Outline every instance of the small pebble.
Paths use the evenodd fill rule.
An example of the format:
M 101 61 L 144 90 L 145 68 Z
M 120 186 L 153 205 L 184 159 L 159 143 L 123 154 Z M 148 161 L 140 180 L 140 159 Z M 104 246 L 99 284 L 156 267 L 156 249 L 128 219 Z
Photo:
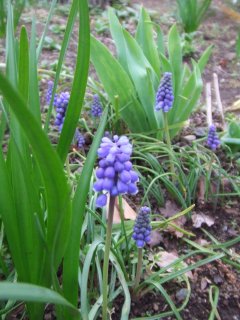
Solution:
M 159 307 L 157 303 L 154 303 L 153 306 L 153 310 L 155 311 L 159 311 Z
M 186 297 L 188 293 L 188 290 L 185 288 L 180 289 L 176 294 L 176 297 L 179 302 L 183 301 Z
M 196 136 L 194 135 L 186 135 L 188 136 L 184 136 L 183 139 L 189 142 L 191 142 L 196 140 Z
M 213 281 L 214 279 L 214 282 L 215 284 L 219 284 L 223 283 L 223 279 L 218 275 L 215 275 Z

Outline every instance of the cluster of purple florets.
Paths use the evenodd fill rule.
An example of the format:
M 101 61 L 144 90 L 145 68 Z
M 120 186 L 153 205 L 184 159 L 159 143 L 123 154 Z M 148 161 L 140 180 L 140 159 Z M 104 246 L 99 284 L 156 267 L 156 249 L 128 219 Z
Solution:
M 62 129 L 65 117 L 66 111 L 69 101 L 70 96 L 69 92 L 61 92 L 56 99 L 55 104 L 57 115 L 56 113 L 55 125 L 58 126 L 60 132 Z
M 169 72 L 165 72 L 162 79 L 160 84 L 156 95 L 156 99 L 155 110 L 158 111 L 162 109 L 164 113 L 165 112 L 168 112 L 172 107 L 174 99 L 172 83 L 172 74 Z
M 215 151 L 220 144 L 220 141 L 218 137 L 218 134 L 217 134 L 215 125 L 211 125 L 209 128 L 208 136 L 207 140 L 207 144 L 208 146 L 211 150 Z
M 53 89 L 53 83 L 54 85 L 53 81 L 49 81 L 48 83 L 48 87 L 46 95 L 46 104 L 49 105 L 51 101 Z M 53 105 L 55 105 L 56 100 L 57 96 L 55 93 Z
M 151 239 L 150 236 L 151 232 L 150 215 L 150 208 L 146 206 L 145 206 L 141 208 L 135 222 L 134 229 L 133 228 L 134 231 L 132 237 L 135 241 L 138 248 L 143 248 L 145 244 L 145 243 L 149 243 Z
M 132 153 L 132 146 L 126 136 L 120 136 L 115 135 L 112 140 L 107 137 L 103 137 L 100 146 L 98 150 L 99 166 L 96 172 L 97 180 L 94 185 L 94 190 L 97 192 L 108 192 L 112 196 L 116 196 L 122 194 L 136 194 L 138 191 L 136 184 L 139 179 L 137 173 L 132 170 L 132 164 L 130 160 L 130 157 Z M 96 206 L 101 207 L 105 206 L 107 202 L 107 197 L 106 193 L 103 193 L 97 197 Z
M 102 114 L 103 110 L 100 100 L 99 96 L 96 93 L 93 97 L 93 100 L 91 106 L 91 113 L 93 117 L 100 117 Z
M 76 142 L 77 146 L 79 149 L 83 148 L 83 147 L 85 143 L 85 139 L 84 137 L 78 129 L 76 129 L 74 137 L 74 139 Z

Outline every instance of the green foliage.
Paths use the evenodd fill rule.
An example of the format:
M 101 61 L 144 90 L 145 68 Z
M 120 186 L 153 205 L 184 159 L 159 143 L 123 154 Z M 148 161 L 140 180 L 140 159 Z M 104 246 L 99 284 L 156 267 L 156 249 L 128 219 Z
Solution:
M 178 14 L 179 18 L 181 21 L 183 28 L 186 33 L 190 33 L 196 31 L 199 27 L 210 5 L 212 0 L 177 0 L 178 10 Z
M 0 3 L 0 38 L 5 36 L 6 30 L 7 11 L 8 3 L 11 3 L 13 7 L 13 17 L 14 29 L 16 28 L 18 24 L 23 11 L 26 6 L 27 5 L 32 4 L 37 1 L 35 0 L 1 0 Z
M 240 124 L 239 122 L 235 120 L 231 120 L 228 125 L 227 131 L 225 135 L 220 140 L 230 147 L 231 151 L 234 153 L 240 152 Z
M 238 58 L 240 59 L 240 31 L 239 31 L 237 36 L 236 43 L 236 53 Z
M 104 131 L 106 120 L 106 111 L 89 153 L 86 167 L 82 172 L 76 192 L 73 199 L 63 166 L 70 146 L 81 110 L 86 86 L 89 61 L 89 26 L 87 1 L 75 1 L 72 6 L 74 12 L 79 6 L 80 20 L 80 36 L 76 70 L 66 120 L 56 152 L 42 128 L 38 83 L 37 61 L 44 43 L 44 35 L 41 40 L 38 49 L 36 45 L 35 24 L 33 20 L 30 43 L 25 27 L 21 29 L 19 41 L 14 37 L 13 9 L 9 3 L 8 8 L 7 31 L 6 75 L 0 74 L 0 90 L 3 97 L 1 101 L 2 112 L 0 124 L 1 128 L 1 139 L 4 139 L 4 132 L 7 122 L 10 132 L 10 139 L 7 146 L 7 151 L 0 150 L 0 174 L 2 186 L 0 193 L 0 213 L 13 262 L 16 269 L 18 281 L 30 283 L 37 286 L 31 288 L 32 296 L 25 294 L 30 287 L 18 285 L 4 284 L 7 291 L 1 298 L 31 301 L 38 301 L 39 303 L 29 302 L 27 306 L 30 319 L 42 319 L 44 308 L 41 302 L 53 302 L 68 306 L 72 309 L 77 306 L 77 301 L 71 297 L 78 293 L 78 262 L 76 266 L 76 274 L 74 262 L 79 256 L 79 246 L 81 227 L 97 149 Z M 65 262 L 63 293 L 68 300 L 73 301 L 74 306 L 58 294 L 45 288 L 52 288 L 56 291 L 61 291 L 56 274 L 63 257 Z M 79 319 L 79 311 L 74 313 L 66 307 L 66 319 Z M 73 24 L 76 14 L 69 17 L 69 25 Z M 67 28 L 67 40 L 70 36 L 72 28 Z M 61 72 L 62 60 L 61 58 L 57 69 Z M 76 245 L 66 250 L 71 242 Z M 72 220 L 78 228 L 73 230 Z M 71 286 L 72 282 L 76 283 L 76 290 Z M 71 259 L 71 268 L 66 264 Z M 80 190 L 84 183 L 84 193 Z M 66 50 L 68 42 L 62 47 Z
M 192 61 L 192 71 L 187 65 L 183 65 L 183 58 L 180 37 L 175 24 L 170 30 L 168 36 L 168 45 L 165 49 L 163 45 L 161 28 L 157 25 L 158 39 L 157 45 L 153 35 L 153 24 L 146 10 L 142 8 L 135 38 L 130 35 L 120 24 L 113 10 L 109 9 L 110 30 L 117 49 L 117 58 L 113 57 L 109 50 L 94 37 L 91 38 L 91 60 L 113 106 L 115 97 L 119 96 L 119 103 L 120 115 L 127 125 L 131 132 L 145 133 L 161 137 L 164 126 L 161 112 L 156 112 L 154 108 L 155 104 L 155 95 L 163 72 L 172 72 L 174 85 L 174 94 L 175 98 L 173 107 L 168 116 L 171 137 L 175 136 L 183 124 L 188 118 L 196 106 L 202 90 L 202 84 L 201 73 L 204 69 L 211 53 L 211 46 L 206 50 L 198 62 Z

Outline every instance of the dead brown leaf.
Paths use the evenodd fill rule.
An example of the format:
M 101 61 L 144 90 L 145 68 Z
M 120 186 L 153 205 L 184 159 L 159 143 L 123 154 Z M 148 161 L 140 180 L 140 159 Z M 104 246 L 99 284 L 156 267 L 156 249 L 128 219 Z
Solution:
M 214 219 L 202 213 L 196 214 L 196 213 L 192 215 L 193 227 L 198 228 L 199 228 L 203 225 L 201 224 L 207 224 L 207 226 L 211 227 L 214 223 Z
M 137 214 L 129 205 L 125 199 L 122 199 L 123 211 L 124 216 L 124 220 L 135 220 L 137 215 Z M 117 224 L 121 222 L 120 212 L 120 208 L 118 199 L 116 199 L 114 208 L 113 221 L 114 224 Z M 109 203 L 109 199 L 108 197 L 108 201 Z M 108 213 L 107 211 L 107 215 L 108 217 Z M 108 204 L 107 207 L 108 209 Z
M 175 202 L 168 200 L 166 203 L 165 208 L 160 208 L 160 211 L 162 215 L 166 218 L 172 217 L 173 216 L 182 210 L 181 209 L 181 208 L 177 206 Z M 179 227 L 182 228 L 186 222 L 187 221 L 185 216 L 181 216 L 173 221 L 173 225 L 174 224 Z M 168 226 L 167 230 L 176 236 L 177 238 L 181 238 L 183 235 L 183 233 L 177 230 L 172 226 Z
M 179 212 L 180 210 L 180 209 L 176 204 L 175 202 L 168 200 L 167 199 L 165 206 L 165 208 L 160 208 L 160 211 L 162 215 L 166 218 L 168 218 L 173 216 Z
M 157 265 L 161 267 L 162 268 L 166 267 L 177 260 L 180 257 L 174 252 L 170 252 L 164 251 L 159 253 L 159 257 L 157 261 Z M 192 272 L 190 271 L 185 274 L 190 278 L 194 277 L 193 276 Z M 182 268 L 187 267 L 187 264 L 185 262 L 181 262 L 181 266 Z M 172 268 L 170 268 L 166 270 L 169 272 L 170 272 L 174 269 Z
M 203 247 L 208 247 L 206 246 L 210 245 L 210 242 L 202 238 L 200 238 L 196 240 L 197 243 Z
M 163 238 L 161 233 L 157 230 L 152 230 L 151 233 L 151 241 L 149 243 L 150 247 L 153 247 L 161 243 L 162 241 L 163 243 Z

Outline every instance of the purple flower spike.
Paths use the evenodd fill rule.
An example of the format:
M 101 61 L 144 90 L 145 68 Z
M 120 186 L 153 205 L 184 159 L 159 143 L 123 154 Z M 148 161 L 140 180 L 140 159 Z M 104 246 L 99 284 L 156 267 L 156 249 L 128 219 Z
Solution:
M 93 117 L 100 117 L 102 115 L 103 109 L 98 95 L 97 94 L 93 96 L 93 101 L 91 107 L 91 113 Z
M 53 88 L 53 81 L 49 81 L 48 83 L 48 87 L 46 95 L 46 101 L 47 105 L 49 105 L 51 100 Z
M 59 131 L 61 131 L 63 126 L 63 124 L 65 117 L 66 111 L 69 101 L 70 96 L 69 92 L 62 92 L 55 100 L 55 105 L 57 114 L 56 115 L 55 125 L 58 126 Z
M 74 138 L 76 142 L 77 146 L 79 149 L 83 148 L 83 147 L 85 143 L 85 139 L 84 137 L 78 129 L 76 129 L 75 133 Z
M 46 104 L 49 105 L 51 101 L 53 88 L 53 83 L 54 85 L 53 81 L 49 81 L 48 83 L 48 87 L 46 95 Z M 53 105 L 55 106 L 56 101 L 57 97 L 57 93 L 56 95 L 55 93 Z
M 116 196 L 122 194 L 136 194 L 138 191 L 136 184 L 138 180 L 138 176 L 136 172 L 132 170 L 132 164 L 130 161 L 130 157 L 132 153 L 132 146 L 126 136 L 119 137 L 115 135 L 112 140 L 106 136 L 102 138 L 102 141 L 98 150 L 99 166 L 96 172 L 97 180 L 94 185 L 94 190 L 97 192 L 109 192 L 110 196 Z M 103 206 L 107 203 L 99 201 L 107 194 L 102 194 L 97 198 L 100 199 L 97 203 L 98 206 Z M 103 205 L 100 203 L 104 203 Z
M 209 148 L 213 151 L 215 151 L 218 147 L 220 145 L 220 141 L 218 137 L 218 134 L 217 134 L 215 125 L 211 125 L 209 128 L 208 136 L 207 140 L 207 144 Z
M 172 107 L 174 99 L 172 83 L 172 73 L 168 72 L 165 72 L 162 79 L 157 92 L 156 97 L 155 110 L 158 111 L 162 109 L 164 113 L 165 112 L 168 112 Z
M 149 243 L 151 239 L 150 237 L 151 233 L 150 214 L 150 208 L 146 206 L 142 207 L 141 207 L 138 215 L 135 222 L 134 229 L 133 228 L 134 231 L 132 237 L 135 241 L 138 248 L 143 248 L 145 244 L 145 243 Z

